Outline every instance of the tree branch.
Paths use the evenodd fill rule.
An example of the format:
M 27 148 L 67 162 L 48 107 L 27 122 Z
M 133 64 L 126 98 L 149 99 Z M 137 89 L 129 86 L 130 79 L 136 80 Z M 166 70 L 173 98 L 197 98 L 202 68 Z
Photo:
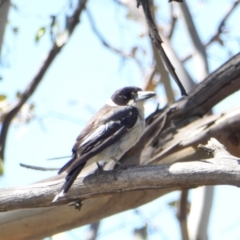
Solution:
M 158 51 L 160 55 L 168 70 L 177 84 L 181 92 L 182 96 L 187 96 L 187 94 L 183 86 L 176 73 L 174 68 L 164 50 L 161 44 L 163 43 L 163 42 L 159 34 L 156 26 L 153 20 L 149 4 L 149 0 L 137 0 L 137 6 L 138 8 L 141 4 L 143 8 L 143 9 L 147 24 L 148 24 L 149 32 L 150 37 Z
M 136 61 L 137 64 L 141 70 L 141 72 L 143 68 L 140 61 L 135 57 L 135 51 L 132 51 L 129 53 L 124 52 L 120 50 L 115 47 L 111 46 L 106 40 L 97 28 L 93 17 L 89 9 L 87 9 L 86 12 L 87 16 L 93 32 L 98 38 L 103 45 L 107 48 L 113 52 L 118 54 L 124 58 L 130 58 Z
M 180 225 L 181 235 L 181 239 L 184 240 L 189 240 L 188 228 L 187 224 L 188 206 L 188 189 L 185 189 L 181 191 L 181 194 L 178 205 L 178 211 L 177 215 Z
M 149 189 L 170 188 L 178 189 L 187 188 L 192 188 L 203 185 L 218 185 L 223 184 L 227 185 L 240 186 L 240 172 L 239 159 L 229 154 L 217 140 L 211 142 L 206 147 L 215 153 L 216 158 L 197 161 L 170 164 L 155 166 L 133 167 L 125 170 L 105 172 L 97 175 L 90 175 L 84 178 L 78 178 L 69 193 L 58 200 L 57 205 L 65 204 L 77 200 L 82 200 L 130 191 Z M 0 211 L 7 211 L 26 208 L 31 208 L 48 207 L 53 205 L 52 200 L 54 196 L 62 185 L 62 180 L 50 182 L 35 184 L 23 187 L 3 189 L 0 190 Z
M 99 228 L 100 224 L 100 221 L 90 224 L 88 231 L 86 235 L 86 240 L 96 240 L 97 238 Z
M 8 131 L 11 122 L 16 115 L 24 104 L 32 95 L 37 88 L 39 84 L 43 78 L 46 72 L 55 58 L 61 50 L 65 44 L 59 45 L 55 42 L 52 47 L 52 48 L 49 52 L 45 60 L 42 64 L 32 81 L 31 81 L 22 94 L 20 99 L 16 104 L 6 115 L 3 121 L 0 136 L 0 158 L 4 159 L 5 148 Z M 67 31 L 68 31 L 69 37 L 73 31 L 79 22 L 79 18 L 82 12 L 85 8 L 85 6 L 87 2 L 87 0 L 79 1 L 79 2 L 73 14 L 69 19 L 69 23 Z
M 186 2 L 181 3 L 183 4 L 178 4 L 182 17 L 184 23 L 187 29 L 187 32 L 194 47 L 194 51 L 193 56 L 194 57 L 197 74 L 196 74 L 199 78 L 198 80 L 202 81 L 208 74 L 208 65 L 207 56 L 205 48 L 200 39 L 199 35 L 197 31 L 187 4 Z
M 167 38 L 170 39 L 171 39 L 175 29 L 176 23 L 178 19 L 174 12 L 173 6 L 171 3 L 170 8 L 170 14 L 171 18 L 170 25 L 168 32 Z
M 35 166 L 26 164 L 20 163 L 20 166 L 23 167 L 28 168 L 33 170 L 46 171 L 55 171 L 61 169 L 59 168 L 50 168 Z
M 225 24 L 228 19 L 236 8 L 240 2 L 238 1 L 240 0 L 236 0 L 230 8 L 226 12 L 224 16 L 220 22 L 216 32 L 208 41 L 209 42 L 205 43 L 205 46 L 209 46 L 212 42 L 217 41 L 221 44 L 223 44 L 221 39 L 220 38 L 221 33 L 223 33 Z
M 8 15 L 10 4 L 10 0 L 2 0 L 0 3 L 0 14 L 1 18 L 0 25 L 0 57 L 1 55 L 1 51 L 3 43 L 3 39 L 6 25 L 8 21 Z
M 227 96 L 228 96 L 238 90 L 240 86 L 240 54 L 237 54 L 229 60 L 222 66 L 209 75 L 206 79 L 189 93 L 189 97 L 184 99 L 180 100 L 181 104 L 177 103 L 186 109 L 179 115 L 177 110 L 173 115 L 175 115 L 174 118 L 179 118 L 181 114 L 182 117 L 187 116 L 184 114 L 196 115 L 194 114 L 200 115 L 199 114 L 203 115 L 207 113 L 213 107 Z
M 202 117 L 215 104 L 240 88 L 240 54 L 238 54 L 221 67 L 200 84 L 191 92 L 189 97 L 181 100 L 164 109 L 155 111 L 147 120 L 147 126 L 144 134 L 137 145 L 128 152 L 121 160 L 123 164 L 133 164 L 146 165 L 148 161 L 156 155 L 168 149 L 169 153 L 155 162 L 160 163 L 171 163 L 178 160 L 203 159 L 207 157 L 204 151 L 196 150 L 197 144 L 204 143 L 206 139 L 214 135 L 229 149 L 232 154 L 240 156 L 239 144 L 240 140 L 238 133 L 240 131 L 238 122 L 240 118 L 236 110 L 234 114 L 231 112 L 222 115 Z M 19 239 L 25 239 L 42 238 L 64 231 L 94 222 L 111 215 L 140 206 L 178 188 L 161 188 L 159 189 L 153 189 L 128 191 L 85 200 L 80 215 L 78 211 L 69 211 L 69 206 L 64 205 L 40 208 L 16 210 L 0 214 L 0 228 L 1 236 L 5 239 L 12 239 L 12 229 L 17 230 Z M 58 175 L 43 181 L 50 183 L 57 183 L 60 188 L 64 176 Z M 59 189 L 57 185 L 49 200 L 44 204 L 49 205 Z M 212 165 L 205 162 L 194 162 L 205 166 Z M 182 136 L 183 130 L 188 132 L 187 138 Z M 156 136 L 156 145 L 149 145 Z M 83 170 L 85 175 L 89 173 L 89 169 Z M 159 136 L 154 135 L 156 132 L 161 133 Z M 187 168 L 190 163 L 184 163 Z M 203 135 L 200 130 L 205 130 Z M 18 190 L 14 195 L 18 195 Z M 27 231 L 22 231 L 27 227 Z M 58 181 L 52 181 L 58 179 Z
M 239 4 L 239 0 L 236 0 L 233 4 L 225 14 L 219 24 L 216 33 L 204 44 L 205 48 L 209 46 L 214 42 L 216 41 L 223 45 L 223 41 L 220 39 L 220 35 L 223 33 L 226 22 L 229 18 L 238 5 Z M 182 62 L 184 62 L 190 59 L 193 55 L 192 53 L 186 56 L 182 59 Z

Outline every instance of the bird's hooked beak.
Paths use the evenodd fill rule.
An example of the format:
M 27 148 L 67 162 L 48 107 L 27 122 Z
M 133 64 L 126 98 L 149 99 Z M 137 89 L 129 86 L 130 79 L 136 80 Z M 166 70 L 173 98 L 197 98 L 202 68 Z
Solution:
M 151 91 L 138 91 L 136 96 L 135 98 L 135 102 L 142 101 L 143 101 L 156 95 L 156 93 Z

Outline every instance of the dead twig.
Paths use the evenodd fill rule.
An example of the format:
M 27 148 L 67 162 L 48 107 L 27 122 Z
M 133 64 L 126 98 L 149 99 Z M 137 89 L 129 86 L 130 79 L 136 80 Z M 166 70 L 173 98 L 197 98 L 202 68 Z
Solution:
M 113 52 L 118 54 L 122 56 L 124 58 L 130 58 L 136 61 L 137 64 L 142 71 L 143 69 L 143 68 L 140 62 L 135 56 L 135 52 L 134 49 L 129 53 L 127 53 L 118 49 L 118 48 L 111 46 L 106 40 L 97 28 L 93 17 L 89 9 L 86 9 L 86 13 L 90 24 L 93 31 L 98 38 L 105 47 L 106 47 Z
M 61 169 L 59 168 L 48 168 L 36 166 L 26 164 L 20 163 L 20 166 L 23 167 L 35 170 L 46 171 L 55 171 Z
M 137 0 L 137 6 L 138 8 L 141 4 L 142 5 L 144 13 L 149 29 L 149 34 L 160 55 L 168 70 L 177 84 L 181 92 L 182 96 L 187 96 L 187 95 L 186 91 L 178 77 L 173 66 L 170 61 L 163 48 L 161 44 L 163 43 L 163 42 L 159 34 L 156 26 L 153 20 L 150 9 L 149 2 L 148 0 Z
M 204 44 L 205 48 L 209 46 L 214 42 L 216 41 L 223 45 L 223 41 L 221 40 L 220 36 L 224 31 L 224 27 L 226 23 L 226 22 L 229 18 L 238 5 L 239 4 L 239 0 L 236 0 L 233 4 L 228 10 L 225 14 L 220 22 L 216 32 L 213 35 L 208 41 Z M 185 62 L 190 59 L 193 55 L 192 53 L 186 56 L 182 59 L 182 62 Z

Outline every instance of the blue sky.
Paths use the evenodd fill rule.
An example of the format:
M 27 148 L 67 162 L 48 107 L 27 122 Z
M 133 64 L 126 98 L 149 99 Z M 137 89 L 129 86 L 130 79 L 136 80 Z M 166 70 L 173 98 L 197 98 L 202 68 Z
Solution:
M 29 124 L 13 125 L 10 129 L 7 141 L 5 173 L 0 182 L 1 187 L 17 186 L 32 183 L 56 174 L 55 172 L 45 172 L 35 171 L 19 167 L 19 162 L 40 166 L 55 167 L 61 167 L 67 160 L 51 161 L 46 161 L 47 158 L 69 155 L 74 141 L 76 137 L 86 122 L 97 109 L 103 105 L 113 92 L 120 87 L 127 85 L 136 85 L 141 87 L 143 77 L 135 62 L 128 60 L 123 60 L 102 46 L 93 33 L 84 14 L 79 25 L 70 40 L 53 63 L 37 90 L 28 102 L 35 104 L 35 117 Z M 64 11 L 65 1 L 44 1 L 16 0 L 14 2 L 19 10 L 11 10 L 3 48 L 1 74 L 3 79 L 0 83 L 0 94 L 6 94 L 9 101 L 14 102 L 17 91 L 22 91 L 32 79 L 42 62 L 51 45 L 47 33 L 37 45 L 34 41 L 35 35 L 38 29 L 50 23 L 49 15 Z M 102 222 L 99 239 L 125 238 L 131 240 L 133 228 L 140 227 L 151 219 L 150 231 L 151 239 L 180 239 L 178 224 L 174 215 L 174 210 L 168 206 L 168 202 L 177 199 L 179 193 L 172 193 L 139 209 L 141 217 L 132 210 L 112 217 Z M 141 44 L 148 50 L 148 38 L 136 39 L 136 35 L 141 33 L 141 27 L 133 22 L 125 21 L 126 12 L 109 0 L 105 0 L 103 4 L 98 1 L 90 1 L 89 7 L 103 35 L 115 46 L 128 51 L 137 44 Z M 212 212 L 209 229 L 210 239 L 239 239 L 240 230 L 236 222 L 240 223 L 240 217 L 237 209 L 240 193 L 237 188 L 226 186 L 216 187 Z M 196 23 L 200 30 L 201 38 L 205 41 L 210 37 L 230 2 L 225 0 L 219 0 L 191 2 Z M 230 55 L 223 51 L 218 44 L 213 44 L 208 50 L 209 61 L 211 71 L 229 59 Z M 178 23 L 176 36 L 172 43 L 177 47 L 180 57 L 191 51 L 187 37 L 181 33 L 182 26 Z M 235 106 L 239 101 L 239 91 L 215 108 L 215 112 L 222 112 Z M 238 19 L 237 10 L 228 23 L 233 35 L 239 37 L 239 29 L 236 23 Z M 227 45 L 232 53 L 239 53 L 239 45 L 234 39 L 232 35 L 227 35 L 224 39 L 228 38 Z M 79 230 L 73 230 L 66 235 L 66 239 L 77 239 L 85 234 L 86 227 Z M 142 54 L 144 66 L 151 63 L 151 54 Z M 163 14 L 159 21 L 167 22 L 167 14 L 164 15 L 165 5 L 161 4 Z M 162 90 L 159 86 L 158 91 L 161 107 L 164 103 Z M 147 104 L 147 112 L 151 112 L 157 103 L 152 102 Z M 17 36 L 11 32 L 11 26 L 20 28 Z M 194 77 L 194 70 L 191 62 L 186 65 Z M 126 226 L 126 219 L 129 219 L 129 226 Z M 214 10 L 214 20 L 211 14 Z M 210 3 L 204 8 L 206 2 Z M 159 214 L 155 215 L 156 210 Z

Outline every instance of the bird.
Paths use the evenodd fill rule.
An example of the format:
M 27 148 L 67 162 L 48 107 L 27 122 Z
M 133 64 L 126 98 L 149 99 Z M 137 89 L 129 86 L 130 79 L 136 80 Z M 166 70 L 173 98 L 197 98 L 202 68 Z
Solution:
M 75 180 L 83 168 L 95 162 L 97 163 L 102 160 L 107 161 L 113 160 L 120 165 L 121 165 L 118 161 L 128 150 L 136 144 L 142 135 L 145 127 L 144 108 L 144 101 L 156 95 L 155 92 L 149 91 L 143 91 L 141 88 L 133 86 L 128 86 L 117 90 L 114 93 L 104 106 L 93 116 L 77 138 L 72 150 L 72 158 L 59 170 L 58 174 L 65 172 L 67 173 L 64 184 L 62 186 L 59 192 L 54 199 L 53 202 L 67 193 Z

